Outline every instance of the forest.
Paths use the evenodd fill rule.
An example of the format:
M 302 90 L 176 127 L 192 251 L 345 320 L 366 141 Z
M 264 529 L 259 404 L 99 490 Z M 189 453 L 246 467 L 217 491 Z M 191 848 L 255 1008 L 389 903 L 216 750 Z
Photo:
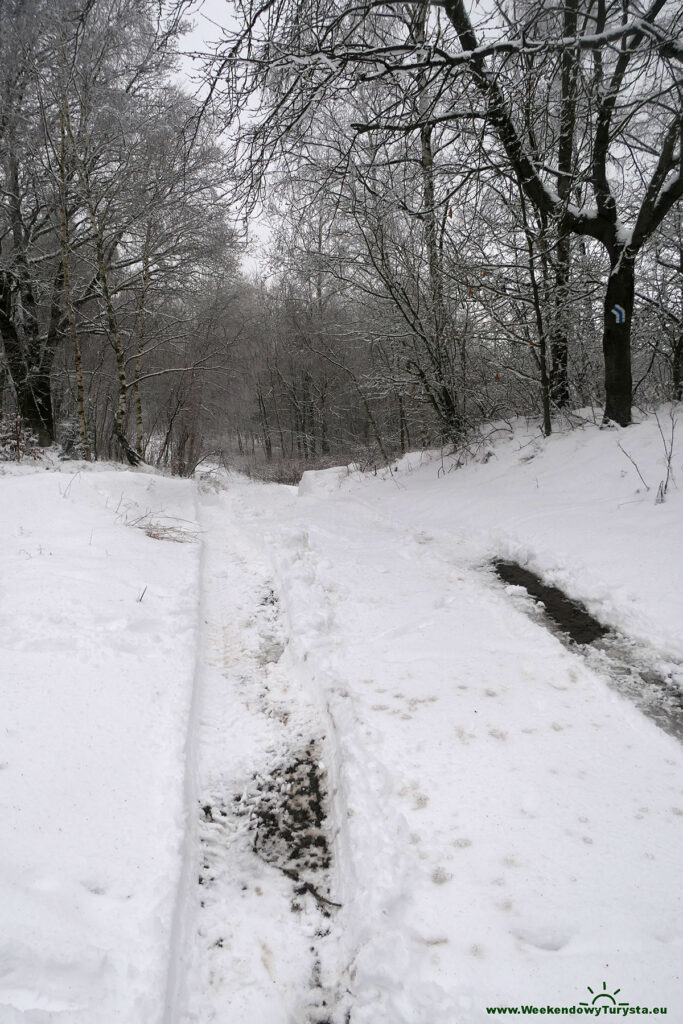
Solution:
M 683 396 L 683 310 L 682 9 L 673 0 L 501 0 L 481 7 L 458 0 L 395 2 L 332 0 L 240 0 L 213 8 L 213 37 L 199 47 L 190 29 L 201 5 L 182 0 L 0 0 L 0 452 L 10 460 L 55 444 L 64 457 L 145 462 L 187 476 L 208 458 L 272 479 L 297 480 L 303 469 L 354 461 L 364 466 L 380 465 L 409 450 L 471 444 L 481 423 L 527 416 L 546 434 L 587 409 L 606 424 L 629 425 L 635 412 Z
M 508 1015 L 682 1021 L 683 675 L 683 446 L 683 52 L 681 0 L 0 0 L 0 1024 L 482 1024 Z

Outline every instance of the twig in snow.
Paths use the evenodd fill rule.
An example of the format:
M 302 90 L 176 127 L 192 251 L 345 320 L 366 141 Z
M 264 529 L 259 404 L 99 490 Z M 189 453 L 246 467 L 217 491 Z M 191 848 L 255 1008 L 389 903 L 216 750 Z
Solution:
M 77 479 L 81 474 L 81 470 L 78 470 L 71 478 L 68 484 L 63 492 L 60 491 L 62 497 L 65 498 L 68 496 L 71 487 L 75 479 Z
M 299 875 L 295 870 L 287 868 L 279 864 L 264 857 L 258 849 L 258 833 L 254 834 L 253 850 L 265 863 L 279 870 L 288 878 L 297 883 L 300 893 L 307 892 L 311 894 L 319 903 L 337 908 L 341 908 L 342 904 L 333 901 L 324 896 L 309 882 L 301 879 Z
M 673 406 L 672 404 L 670 412 L 671 426 L 671 434 L 667 443 L 657 412 L 655 410 L 655 416 L 664 447 L 665 455 L 666 475 L 665 479 L 660 482 L 655 503 L 660 504 L 664 502 L 671 477 L 672 468 L 671 464 L 672 460 L 674 444 L 675 430 L 677 422 Z
M 620 442 L 618 442 L 618 447 L 629 460 L 635 468 L 638 475 L 646 489 L 648 491 L 651 489 L 644 479 L 635 460 L 631 456 L 622 446 Z
M 309 892 L 317 900 L 323 904 L 337 908 L 341 908 L 342 904 L 333 901 L 322 895 L 310 882 L 301 880 L 297 872 L 274 863 L 272 866 L 276 867 L 284 874 L 299 885 L 299 892 Z

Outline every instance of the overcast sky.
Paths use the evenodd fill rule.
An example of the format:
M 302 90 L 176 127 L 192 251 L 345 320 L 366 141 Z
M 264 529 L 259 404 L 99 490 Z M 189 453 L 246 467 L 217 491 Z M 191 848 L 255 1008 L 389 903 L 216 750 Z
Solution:
M 190 16 L 193 26 L 192 30 L 185 35 L 181 44 L 182 49 L 189 52 L 210 52 L 215 44 L 221 37 L 221 28 L 228 25 L 230 20 L 232 4 L 231 0 L 198 0 Z M 268 228 L 261 218 L 256 217 L 249 224 L 249 252 L 242 259 L 242 268 L 247 274 L 264 269 L 261 259 L 263 244 L 269 236 Z M 188 57 L 182 60 L 182 75 L 185 87 L 194 92 L 201 89 L 197 81 L 199 70 L 199 63 Z

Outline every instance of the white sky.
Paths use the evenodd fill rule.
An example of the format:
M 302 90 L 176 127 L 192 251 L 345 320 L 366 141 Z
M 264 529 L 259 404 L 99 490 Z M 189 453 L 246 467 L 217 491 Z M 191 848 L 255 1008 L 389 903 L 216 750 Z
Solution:
M 221 37 L 221 26 L 228 23 L 230 4 L 229 0 L 197 0 L 192 9 L 188 19 L 192 25 L 191 30 L 183 37 L 180 45 L 182 50 L 190 52 L 199 52 L 210 51 L 215 43 Z M 181 76 L 190 87 L 197 87 L 193 79 L 199 70 L 198 64 L 188 57 L 183 57 L 181 61 Z
M 182 42 L 182 49 L 189 52 L 210 52 L 215 44 L 221 37 L 221 29 L 228 26 L 232 16 L 231 12 L 232 6 L 231 0 L 198 0 L 189 17 L 193 24 L 192 30 L 185 35 Z M 259 271 L 263 272 L 263 249 L 270 233 L 266 224 L 258 218 L 254 218 L 249 225 L 250 242 L 249 251 L 241 261 L 243 271 L 248 275 Z M 200 68 L 198 63 L 187 57 L 181 60 L 181 75 L 184 86 L 193 92 L 201 91 L 196 78 Z
M 210 42 L 219 37 L 221 27 L 229 23 L 231 5 L 230 0 L 198 0 L 191 17 L 195 27 L 185 38 L 190 40 L 193 47 L 200 49 L 202 43 Z

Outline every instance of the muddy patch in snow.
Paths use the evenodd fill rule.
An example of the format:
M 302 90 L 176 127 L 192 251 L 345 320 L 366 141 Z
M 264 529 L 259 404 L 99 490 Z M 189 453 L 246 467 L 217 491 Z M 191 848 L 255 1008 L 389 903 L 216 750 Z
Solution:
M 266 775 L 255 774 L 248 789 L 235 800 L 234 813 L 247 819 L 254 852 L 266 863 L 278 869 L 294 882 L 293 910 L 301 910 L 301 899 L 308 894 L 314 897 L 325 915 L 339 905 L 332 898 L 329 891 L 328 874 L 331 858 L 327 832 L 327 802 L 326 777 L 318 743 L 312 739 L 307 745 L 291 753 L 287 759 L 276 764 Z
M 198 880 L 202 892 L 200 907 L 209 907 L 217 901 L 222 902 L 221 889 L 231 865 L 240 864 L 241 890 L 246 894 L 248 886 L 260 896 L 264 885 L 263 875 L 249 884 L 248 858 L 255 855 L 261 863 L 276 869 L 291 883 L 290 909 L 309 935 L 310 974 L 300 1013 L 301 1024 L 349 1024 L 348 992 L 341 989 L 334 977 L 326 982 L 323 969 L 328 944 L 335 941 L 331 919 L 339 905 L 331 894 L 329 876 L 332 862 L 327 814 L 328 795 L 326 777 L 318 741 L 311 740 L 292 751 L 266 770 L 253 774 L 241 793 L 213 798 L 200 806 L 200 838 L 202 857 Z M 211 944 L 215 951 L 224 948 L 222 926 L 218 924 Z
M 232 814 L 245 823 L 254 854 L 264 863 L 282 873 L 292 884 L 291 909 L 311 929 L 309 993 L 302 1008 L 302 1024 L 340 1024 L 350 1019 L 345 997 L 336 983 L 326 984 L 323 978 L 322 963 L 325 948 L 331 940 L 331 917 L 340 905 L 331 894 L 330 883 L 331 854 L 327 813 L 328 798 L 326 774 L 322 761 L 319 741 L 312 739 L 306 744 L 294 749 L 265 773 L 255 773 L 243 793 L 234 797 Z
M 492 564 L 497 575 L 505 584 L 521 587 L 542 606 L 544 612 L 541 621 L 563 641 L 581 645 L 581 652 L 592 667 L 606 677 L 612 687 L 630 700 L 663 730 L 683 742 L 683 666 L 667 662 L 642 646 L 601 624 L 579 603 L 567 597 L 559 588 L 547 584 L 533 572 L 511 561 L 496 560 Z

